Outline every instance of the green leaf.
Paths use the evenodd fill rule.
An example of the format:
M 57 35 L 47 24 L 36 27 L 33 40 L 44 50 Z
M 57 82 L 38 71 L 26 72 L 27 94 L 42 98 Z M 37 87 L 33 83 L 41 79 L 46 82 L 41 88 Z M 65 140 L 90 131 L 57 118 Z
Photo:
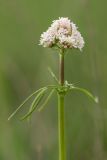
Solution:
M 21 120 L 23 120 L 29 117 L 35 110 L 38 106 L 44 96 L 45 93 L 47 89 L 45 89 L 43 90 L 37 94 L 37 95 L 31 105 L 29 112 L 22 117 Z
M 48 69 L 48 70 L 53 78 L 58 84 L 59 82 L 56 76 L 53 72 L 49 66 Z
M 47 89 L 47 87 L 44 87 L 39 89 L 33 93 L 28 97 L 27 97 L 21 105 L 9 116 L 8 120 L 9 120 L 22 108 L 30 99 L 32 97 L 36 94 L 44 89 Z
M 54 91 L 54 89 L 52 89 L 52 90 L 49 94 L 45 101 L 42 105 L 38 110 L 39 111 L 41 111 L 46 105 L 50 99 Z
M 73 86 L 72 85 L 70 89 L 73 90 L 77 90 L 82 92 L 92 99 L 93 101 L 94 99 L 94 102 L 98 103 L 98 98 L 94 96 L 87 90 L 83 88 Z

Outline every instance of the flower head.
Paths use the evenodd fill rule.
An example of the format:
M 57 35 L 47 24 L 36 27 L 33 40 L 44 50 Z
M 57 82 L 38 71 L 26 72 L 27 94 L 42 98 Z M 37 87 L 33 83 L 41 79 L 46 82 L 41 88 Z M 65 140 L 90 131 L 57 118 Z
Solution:
M 81 50 L 84 46 L 84 40 L 77 28 L 76 25 L 67 18 L 63 18 L 63 17 L 57 20 L 53 21 L 53 22 L 46 32 L 45 31 L 42 35 L 41 33 L 40 44 L 41 45 L 43 45 L 43 47 L 47 47 L 51 48 L 53 47 L 57 47 L 61 49 L 73 48 L 77 48 Z

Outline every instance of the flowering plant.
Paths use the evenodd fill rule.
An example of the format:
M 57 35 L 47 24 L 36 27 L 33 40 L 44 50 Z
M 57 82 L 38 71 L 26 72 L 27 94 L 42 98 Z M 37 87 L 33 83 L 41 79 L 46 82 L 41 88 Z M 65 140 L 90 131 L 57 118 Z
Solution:
M 34 98 L 33 103 L 32 101 L 29 111 L 20 119 L 23 120 L 30 117 L 34 111 L 38 109 L 39 111 L 44 108 L 44 107 L 47 103 L 51 97 L 54 91 L 55 93 L 55 90 L 58 96 L 58 118 L 59 138 L 59 160 L 64 160 L 66 159 L 66 155 L 65 136 L 64 116 L 64 105 L 65 95 L 69 92 L 75 90 L 80 91 L 84 93 L 97 103 L 98 101 L 99 100 L 90 93 L 90 92 L 85 89 L 78 87 L 72 84 L 70 84 L 66 81 L 64 79 L 64 59 L 67 49 L 71 49 L 75 48 L 80 50 L 81 52 L 84 45 L 84 40 L 79 31 L 78 30 L 77 26 L 67 18 L 63 18 L 63 17 L 57 20 L 53 21 L 53 22 L 46 32 L 42 33 L 40 39 L 40 45 L 42 45 L 44 47 L 53 48 L 59 51 L 59 81 L 51 69 L 50 72 L 53 78 L 57 81 L 57 85 L 52 84 L 39 89 L 30 95 L 16 110 L 12 113 L 8 119 L 10 120 L 23 106 L 26 103 L 34 96 Z M 49 89 L 49 95 L 44 99 L 46 100 L 43 99 L 46 94 Z M 39 106 L 41 102 L 43 103 L 41 104 L 43 105 Z

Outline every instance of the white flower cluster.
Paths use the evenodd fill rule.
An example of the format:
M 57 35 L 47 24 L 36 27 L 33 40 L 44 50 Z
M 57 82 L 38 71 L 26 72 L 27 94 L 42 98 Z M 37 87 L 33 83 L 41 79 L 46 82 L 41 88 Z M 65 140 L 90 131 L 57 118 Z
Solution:
M 80 33 L 77 29 L 76 25 L 67 18 L 63 18 L 63 17 L 57 20 L 53 21 L 53 22 L 46 32 L 45 31 L 42 35 L 41 33 L 40 44 L 41 45 L 43 45 L 43 47 L 47 47 L 51 48 L 55 46 L 56 47 L 65 49 L 70 48 L 77 48 L 81 50 L 84 46 L 84 40 Z

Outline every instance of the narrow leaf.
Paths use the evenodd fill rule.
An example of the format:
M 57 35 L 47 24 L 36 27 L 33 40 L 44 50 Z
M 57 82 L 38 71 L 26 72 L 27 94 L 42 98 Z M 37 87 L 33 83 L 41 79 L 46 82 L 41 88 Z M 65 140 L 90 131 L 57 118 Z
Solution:
M 83 88 L 77 87 L 72 86 L 71 89 L 72 90 L 77 90 L 82 92 L 88 96 L 93 100 L 94 100 L 94 102 L 98 103 L 98 98 L 97 98 L 94 96 L 87 90 Z
M 27 113 L 30 113 L 35 105 L 36 105 L 39 99 L 39 95 L 40 97 L 42 93 L 43 94 L 44 91 L 42 89 L 42 91 L 38 93 L 38 94 L 33 101 L 29 109 L 29 112 Z M 28 116 L 28 121 L 30 121 L 30 116 Z
M 21 120 L 23 120 L 29 117 L 35 110 L 38 106 L 38 105 L 41 101 L 44 96 L 46 89 L 45 89 L 40 92 L 38 94 L 35 98 L 31 105 L 29 112 L 22 117 Z
M 50 67 L 48 67 L 48 71 L 49 71 L 51 75 L 58 84 L 59 82 L 56 76 L 53 72 Z
M 49 94 L 45 101 L 42 105 L 38 110 L 39 111 L 41 111 L 46 105 L 50 99 L 54 91 L 54 88 Z
M 44 87 L 38 90 L 33 93 L 23 101 L 23 103 L 11 114 L 8 119 L 9 120 L 22 108 L 30 99 L 32 97 L 39 92 L 44 89 L 48 87 Z

